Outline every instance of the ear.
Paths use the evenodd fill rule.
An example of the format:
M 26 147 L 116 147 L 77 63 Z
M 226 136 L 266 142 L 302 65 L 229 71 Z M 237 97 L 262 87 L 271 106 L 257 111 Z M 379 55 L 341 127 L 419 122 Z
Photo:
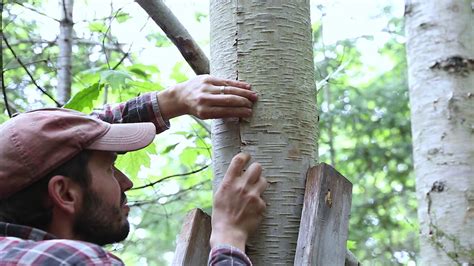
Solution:
M 50 200 L 55 209 L 58 209 L 64 212 L 70 214 L 75 214 L 78 210 L 78 206 L 81 206 L 82 196 L 82 190 L 80 186 L 68 177 L 58 175 L 51 178 L 48 184 L 48 192 Z

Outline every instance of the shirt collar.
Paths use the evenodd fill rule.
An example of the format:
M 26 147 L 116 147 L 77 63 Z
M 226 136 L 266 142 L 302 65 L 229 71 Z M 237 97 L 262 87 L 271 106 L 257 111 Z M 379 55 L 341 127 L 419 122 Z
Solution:
M 56 239 L 57 237 L 53 235 L 42 230 L 31 227 L 15 224 L 10 223 L 0 222 L 0 237 L 15 237 L 27 240 L 39 241 L 52 239 Z

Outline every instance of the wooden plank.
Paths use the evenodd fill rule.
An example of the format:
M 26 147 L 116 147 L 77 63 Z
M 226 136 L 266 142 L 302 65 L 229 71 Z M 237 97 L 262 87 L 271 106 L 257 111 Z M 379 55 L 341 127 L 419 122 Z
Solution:
M 345 265 L 346 266 L 358 266 L 362 265 L 360 263 L 352 252 L 348 250 L 346 250 Z
M 344 265 L 346 256 L 346 245 L 348 234 L 348 224 L 351 206 L 352 189 L 352 185 L 348 180 L 329 165 L 323 163 L 309 169 L 307 174 L 306 187 L 300 227 L 295 258 L 295 265 Z
M 211 231 L 211 217 L 200 209 L 194 209 L 186 215 L 181 232 L 177 240 L 177 245 L 172 265 L 207 265 L 208 257 L 210 250 L 210 246 L 209 242 Z

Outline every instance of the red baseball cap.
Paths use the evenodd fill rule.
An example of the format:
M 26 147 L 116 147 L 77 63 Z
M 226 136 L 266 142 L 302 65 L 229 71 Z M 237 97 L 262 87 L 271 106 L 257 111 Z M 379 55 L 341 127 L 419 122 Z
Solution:
M 17 115 L 0 126 L 0 199 L 6 198 L 32 184 L 42 178 L 47 174 L 72 158 L 83 150 L 95 150 L 121 152 L 137 150 L 145 147 L 152 142 L 156 134 L 156 129 L 153 123 L 110 124 L 76 111 L 60 108 L 47 108 L 33 111 Z

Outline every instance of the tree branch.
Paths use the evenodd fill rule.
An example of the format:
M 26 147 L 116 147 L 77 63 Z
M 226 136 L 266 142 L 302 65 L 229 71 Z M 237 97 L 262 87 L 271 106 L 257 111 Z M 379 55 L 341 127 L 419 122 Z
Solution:
M 135 0 L 159 26 L 176 46 L 196 74 L 209 74 L 209 60 L 188 32 L 171 11 L 163 2 L 162 0 Z
M 30 78 L 32 82 L 36 87 L 38 89 L 49 98 L 58 106 L 56 107 L 61 107 L 61 104 L 57 101 L 49 94 L 48 94 L 46 90 L 39 86 L 33 76 L 28 69 L 21 60 L 16 54 L 15 52 L 9 44 L 8 41 L 2 33 L 2 38 L 8 48 L 14 57 L 23 68 L 27 74 Z
M 194 170 L 190 172 L 180 174 L 176 174 L 164 177 L 160 179 L 145 185 L 129 189 L 131 190 L 129 191 L 134 190 L 142 189 L 144 188 L 153 186 L 157 184 L 166 180 L 174 177 L 185 176 L 197 173 L 202 171 L 209 167 L 209 165 L 206 165 L 196 170 Z
M 4 97 L 5 107 L 7 111 L 9 117 L 12 117 L 12 113 L 11 113 L 9 104 L 6 92 L 6 89 L 4 81 L 4 71 L 1 71 L 1 75 L 0 80 L 1 78 L 1 84 L 3 96 Z M 3 60 L 2 56 L 0 56 L 0 61 Z M 3 63 L 2 66 L 0 67 L 3 67 Z
M 131 202 L 127 205 L 130 207 L 137 207 L 145 205 L 154 203 L 158 201 L 162 198 L 166 197 L 170 197 L 174 196 L 175 197 L 185 193 L 189 191 L 191 191 L 209 182 L 209 180 L 204 180 L 185 189 L 180 190 L 177 192 L 173 194 L 165 195 L 160 196 L 154 199 L 148 200 L 143 200 Z
M 1 41 L 0 39 L 0 70 L 1 72 L 0 81 L 3 95 L 6 109 L 9 117 L 13 116 L 12 115 L 10 110 L 7 96 L 6 91 L 4 80 L 3 51 L 2 39 Z M 3 19 L 3 7 L 4 5 L 3 0 L 0 0 L 0 34 L 3 40 L 3 27 L 2 23 Z
M 27 6 L 22 3 L 18 2 L 14 1 L 16 2 L 13 2 L 13 3 L 23 7 L 24 8 L 36 13 L 43 16 L 53 20 L 59 23 L 60 21 L 57 19 L 52 17 L 45 13 L 35 9 L 32 7 Z
M 116 70 L 129 55 L 130 55 L 129 52 L 125 52 L 122 57 L 112 68 L 112 70 Z

